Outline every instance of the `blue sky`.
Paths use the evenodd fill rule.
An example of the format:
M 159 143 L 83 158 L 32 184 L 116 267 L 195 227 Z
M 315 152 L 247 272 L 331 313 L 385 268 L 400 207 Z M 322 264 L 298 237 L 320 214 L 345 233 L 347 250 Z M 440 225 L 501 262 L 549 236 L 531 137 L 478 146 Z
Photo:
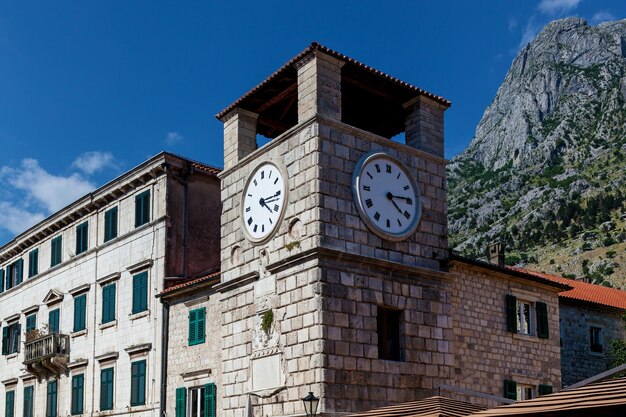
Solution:
M 517 52 L 547 21 L 566 16 L 581 16 L 591 22 L 626 18 L 626 3 L 620 0 L 428 1 L 360 1 L 318 0 L 314 2 L 273 1 L 130 1 L 2 2 L 0 12 L 0 244 L 57 210 L 164 149 L 216 166 L 222 166 L 222 125 L 213 116 L 250 89 L 315 40 L 376 68 L 451 100 L 454 104 L 446 113 L 446 157 L 452 157 L 469 144 L 479 119 L 496 92 Z

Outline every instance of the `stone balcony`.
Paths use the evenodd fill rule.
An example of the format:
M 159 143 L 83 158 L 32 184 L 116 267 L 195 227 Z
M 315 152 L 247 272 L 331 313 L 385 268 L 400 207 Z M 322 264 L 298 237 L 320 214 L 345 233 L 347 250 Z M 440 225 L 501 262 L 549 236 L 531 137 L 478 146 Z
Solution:
M 58 377 L 62 374 L 67 374 L 68 371 L 67 364 L 69 360 L 69 336 L 61 334 L 56 333 L 45 335 L 29 341 L 25 342 L 25 349 L 24 364 L 28 372 L 36 376 L 39 381 L 53 377 Z

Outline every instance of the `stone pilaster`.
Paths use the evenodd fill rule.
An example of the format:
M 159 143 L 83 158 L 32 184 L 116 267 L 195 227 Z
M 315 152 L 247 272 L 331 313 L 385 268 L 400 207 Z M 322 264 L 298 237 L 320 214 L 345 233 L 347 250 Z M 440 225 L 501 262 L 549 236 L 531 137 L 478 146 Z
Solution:
M 333 118 L 337 120 L 341 120 L 341 69 L 343 62 L 323 53 L 317 51 L 304 58 L 296 64 L 298 75 L 298 122 L 300 123 L 309 119 L 317 114 Z
M 257 149 L 256 137 L 256 133 L 258 114 L 238 108 L 236 108 L 225 116 L 222 120 L 224 124 L 224 169 L 227 170 L 236 165 L 240 160 Z
M 407 115 L 405 121 L 405 136 L 406 144 L 417 149 L 427 152 L 440 157 L 444 157 L 444 115 L 445 107 L 427 98 L 421 96 L 417 99 L 405 104 L 407 111 Z

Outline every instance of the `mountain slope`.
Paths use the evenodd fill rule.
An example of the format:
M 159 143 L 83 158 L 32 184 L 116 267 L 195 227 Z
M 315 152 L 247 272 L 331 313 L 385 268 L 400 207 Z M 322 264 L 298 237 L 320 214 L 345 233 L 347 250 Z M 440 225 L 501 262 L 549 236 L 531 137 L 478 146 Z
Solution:
M 626 209 L 624 203 L 626 185 L 626 20 L 591 26 L 581 19 L 569 18 L 550 23 L 515 59 L 493 101 L 484 113 L 469 148 L 452 160 L 448 169 L 450 242 L 455 249 L 469 256 L 481 257 L 488 242 L 505 240 L 510 253 L 508 263 L 521 263 L 549 272 L 577 277 L 588 276 L 599 282 L 620 287 L 626 285 Z

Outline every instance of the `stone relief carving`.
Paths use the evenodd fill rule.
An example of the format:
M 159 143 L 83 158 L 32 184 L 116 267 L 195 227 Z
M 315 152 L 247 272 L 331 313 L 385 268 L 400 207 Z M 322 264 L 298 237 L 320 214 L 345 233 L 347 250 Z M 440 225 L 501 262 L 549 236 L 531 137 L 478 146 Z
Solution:
M 278 345 L 280 332 L 279 331 L 276 317 L 275 316 L 267 332 L 265 331 L 262 324 L 263 320 L 263 314 L 258 314 L 255 319 L 255 325 L 253 331 L 252 345 L 253 349 L 253 356 L 258 357 L 270 355 L 279 351 Z

